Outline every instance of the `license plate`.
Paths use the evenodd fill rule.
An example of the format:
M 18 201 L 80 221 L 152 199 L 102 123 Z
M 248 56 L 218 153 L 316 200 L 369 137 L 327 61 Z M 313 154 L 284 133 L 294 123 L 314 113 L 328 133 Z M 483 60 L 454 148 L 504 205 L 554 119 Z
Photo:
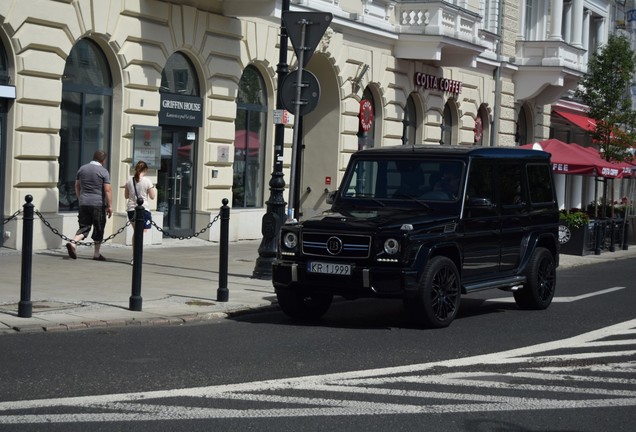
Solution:
M 334 275 L 351 275 L 351 265 L 347 264 L 343 264 L 320 262 L 307 262 L 307 271 L 311 273 L 327 274 Z

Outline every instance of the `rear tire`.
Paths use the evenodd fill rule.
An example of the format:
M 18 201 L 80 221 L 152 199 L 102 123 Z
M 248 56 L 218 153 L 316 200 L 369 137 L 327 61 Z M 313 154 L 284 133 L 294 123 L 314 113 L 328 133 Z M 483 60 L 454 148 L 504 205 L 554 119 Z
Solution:
M 328 310 L 333 300 L 333 294 L 317 293 L 307 293 L 302 291 L 286 290 L 277 293 L 278 304 L 283 312 L 291 318 L 302 320 L 315 320 L 321 318 Z
M 556 267 L 554 258 L 550 251 L 544 248 L 538 247 L 534 251 L 529 263 L 526 273 L 527 283 L 522 289 L 514 292 L 514 297 L 517 304 L 521 309 L 532 310 L 541 310 L 545 309 L 551 304 L 556 288 Z
M 416 321 L 430 328 L 440 328 L 449 326 L 456 316 L 459 308 L 461 297 L 461 283 L 459 273 L 453 261 L 443 256 L 438 256 L 431 259 L 427 264 L 422 275 L 418 296 L 414 299 L 405 299 L 404 303 L 407 310 Z

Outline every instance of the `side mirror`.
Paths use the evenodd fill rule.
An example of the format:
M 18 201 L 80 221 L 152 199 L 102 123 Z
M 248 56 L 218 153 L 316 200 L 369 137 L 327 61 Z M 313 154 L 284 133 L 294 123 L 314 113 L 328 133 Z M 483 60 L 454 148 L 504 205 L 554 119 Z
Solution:
M 468 201 L 468 207 L 473 208 L 491 208 L 494 206 L 493 205 L 490 199 L 485 197 L 470 197 Z
M 333 204 L 335 200 L 338 190 L 330 191 L 327 189 L 325 189 L 325 193 L 327 193 L 326 203 L 329 204 Z

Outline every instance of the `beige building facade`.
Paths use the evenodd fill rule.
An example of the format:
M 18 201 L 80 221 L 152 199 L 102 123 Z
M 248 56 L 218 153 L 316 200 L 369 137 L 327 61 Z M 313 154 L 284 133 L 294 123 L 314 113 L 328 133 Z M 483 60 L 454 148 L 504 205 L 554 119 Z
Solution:
M 123 188 L 137 159 L 151 160 L 150 175 L 160 194 L 152 203 L 154 221 L 168 233 L 186 237 L 206 227 L 217 215 L 223 199 L 228 199 L 231 207 L 230 239 L 260 239 L 275 156 L 275 129 L 281 34 L 281 17 L 286 0 L 0 0 L 0 113 L 3 246 L 21 249 L 21 217 L 12 218 L 30 194 L 40 216 L 61 233 L 71 238 L 77 229 L 77 200 L 72 189 L 76 168 L 89 161 L 97 147 L 107 150 L 116 212 L 107 225 L 107 235 L 115 234 L 127 223 Z M 571 1 L 470 1 L 406 2 L 391 0 L 291 0 L 289 10 L 296 13 L 329 13 L 333 18 L 306 66 L 320 83 L 320 98 L 314 110 L 303 116 L 299 134 L 298 217 L 308 217 L 325 209 L 328 192 L 336 188 L 350 155 L 362 147 L 416 144 L 473 145 L 516 145 L 550 138 L 551 105 L 575 88 L 585 69 L 588 47 L 581 40 L 598 44 L 607 33 L 595 17 L 611 20 L 610 2 Z M 65 241 L 36 217 L 34 243 L 36 249 L 61 247 Z M 562 27 L 563 7 L 588 14 L 588 28 L 595 27 L 594 39 L 582 28 Z M 283 177 L 289 184 L 295 121 L 291 117 L 284 129 Z M 286 52 L 290 72 L 299 67 L 292 42 Z M 130 244 L 131 230 L 127 227 L 112 241 Z M 219 228 L 215 224 L 200 237 L 217 241 Z M 160 244 L 162 232 L 151 230 L 146 241 Z

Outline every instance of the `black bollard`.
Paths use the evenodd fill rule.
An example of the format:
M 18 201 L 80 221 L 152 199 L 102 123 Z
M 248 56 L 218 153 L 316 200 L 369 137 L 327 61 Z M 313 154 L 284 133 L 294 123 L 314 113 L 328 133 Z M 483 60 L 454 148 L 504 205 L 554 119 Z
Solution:
M 20 300 L 18 306 L 18 317 L 28 318 L 32 317 L 31 286 L 32 262 L 32 255 L 34 208 L 32 203 L 33 197 L 27 194 L 25 198 L 26 203 L 23 206 L 23 228 L 22 251 L 21 276 L 21 283 Z
M 601 221 L 597 219 L 595 222 L 595 230 L 594 228 L 595 236 L 595 248 L 594 252 L 596 256 L 601 254 L 601 244 L 602 236 L 601 225 Z
M 610 225 L 610 242 L 608 250 L 611 252 L 615 252 L 615 228 L 616 224 L 614 219 L 610 219 L 609 223 Z
M 220 212 L 220 218 L 221 222 L 220 229 L 220 244 L 219 267 L 219 286 L 217 290 L 217 301 L 222 302 L 227 302 L 229 299 L 229 291 L 227 286 L 228 282 L 228 259 L 229 229 L 230 209 L 228 205 L 229 200 L 224 198 L 222 201 L 222 206 Z
M 627 218 L 625 217 L 623 221 L 623 229 L 622 250 L 628 250 L 629 248 L 628 244 L 629 238 L 629 225 L 627 222 Z
M 142 311 L 142 306 L 141 288 L 142 274 L 143 244 L 144 228 L 144 217 L 145 209 L 143 206 L 144 201 L 143 198 L 138 198 L 135 210 L 133 245 L 133 260 L 132 283 L 132 293 L 129 302 L 129 309 L 132 311 Z

